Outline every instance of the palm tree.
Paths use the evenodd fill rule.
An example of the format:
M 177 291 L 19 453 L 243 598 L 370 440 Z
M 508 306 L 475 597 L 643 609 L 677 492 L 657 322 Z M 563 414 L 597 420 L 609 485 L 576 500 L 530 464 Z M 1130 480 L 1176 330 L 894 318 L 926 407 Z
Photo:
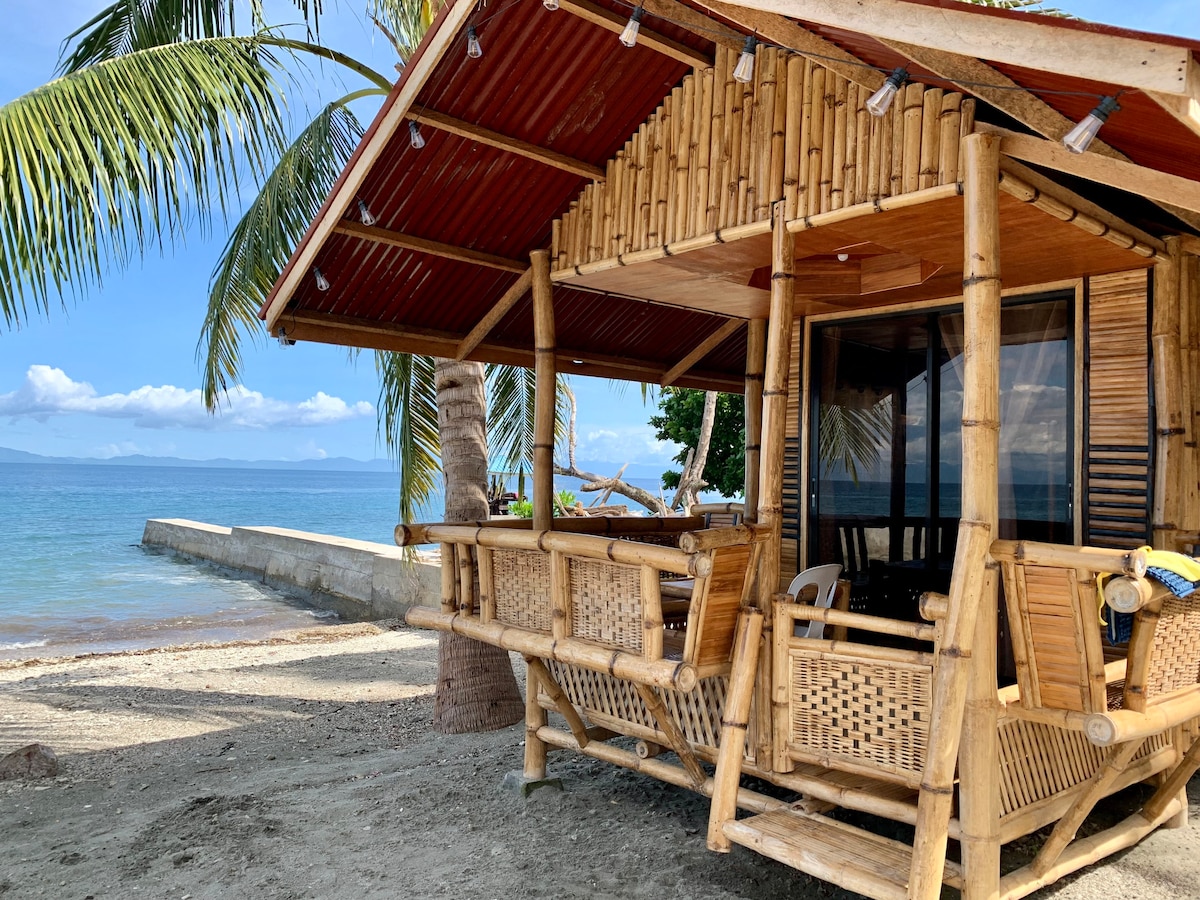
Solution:
M 32 315 L 50 313 L 54 297 L 98 283 L 103 269 L 130 265 L 148 246 L 174 242 L 190 227 L 210 228 L 233 208 L 243 166 L 259 188 L 233 229 L 211 279 L 209 302 L 197 351 L 206 405 L 215 410 L 240 375 L 242 341 L 262 337 L 256 312 L 364 132 L 350 105 L 367 97 L 385 98 L 392 81 L 353 57 L 320 43 L 321 0 L 293 0 L 302 30 L 269 27 L 261 0 L 117 0 L 67 37 L 57 79 L 0 108 L 0 257 L 0 314 L 8 327 L 18 327 Z M 380 378 L 379 428 L 400 469 L 400 517 L 412 522 L 417 506 L 435 490 L 441 452 L 448 514 L 471 519 L 485 518 L 487 471 L 485 373 L 479 363 L 450 364 L 380 352 L 375 361 Z M 452 636 L 443 642 L 436 727 L 446 732 L 501 727 L 521 719 L 523 707 L 506 653 Z M 366 84 L 326 104 L 297 135 L 288 141 L 284 87 L 298 81 L 288 71 L 304 59 L 334 63 Z M 428 0 L 368 0 L 367 15 L 394 46 L 401 67 L 432 19 Z M 493 393 L 510 405 L 492 415 L 511 459 L 532 441 L 521 432 L 533 406 L 522 372 L 491 366 L 487 374 Z

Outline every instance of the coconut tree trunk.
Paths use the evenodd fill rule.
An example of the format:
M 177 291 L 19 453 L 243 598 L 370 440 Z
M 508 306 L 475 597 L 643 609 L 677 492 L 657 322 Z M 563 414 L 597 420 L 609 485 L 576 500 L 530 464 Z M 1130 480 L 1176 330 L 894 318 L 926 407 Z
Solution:
M 488 518 L 487 487 L 486 401 L 483 365 L 478 362 L 436 361 L 435 378 L 442 463 L 445 477 L 446 521 L 470 521 Z M 456 634 L 440 632 L 433 729 L 446 734 L 494 730 L 516 723 L 524 717 L 524 708 L 507 651 Z

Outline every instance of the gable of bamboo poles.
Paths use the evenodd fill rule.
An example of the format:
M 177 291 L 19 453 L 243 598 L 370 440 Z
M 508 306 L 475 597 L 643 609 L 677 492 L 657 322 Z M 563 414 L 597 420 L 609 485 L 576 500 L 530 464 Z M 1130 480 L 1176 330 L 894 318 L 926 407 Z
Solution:
M 559 271 L 740 226 L 769 222 L 772 203 L 783 199 L 788 220 L 958 182 L 960 138 L 974 128 L 974 99 L 915 83 L 904 86 L 883 118 L 872 117 L 865 107 L 869 92 L 806 58 L 772 47 L 758 47 L 753 81 L 744 85 L 732 77 L 737 54 L 719 45 L 713 66 L 687 75 L 606 166 L 605 179 L 588 185 L 552 229 L 552 267 Z

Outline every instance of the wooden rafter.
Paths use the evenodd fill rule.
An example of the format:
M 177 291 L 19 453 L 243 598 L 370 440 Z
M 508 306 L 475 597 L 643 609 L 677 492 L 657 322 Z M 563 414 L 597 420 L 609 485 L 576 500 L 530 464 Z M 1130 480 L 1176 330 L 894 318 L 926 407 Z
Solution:
M 455 356 L 456 361 L 462 361 L 476 348 L 499 322 L 529 290 L 532 282 L 532 269 L 527 269 L 459 344 Z
M 603 181 L 606 173 L 599 167 L 519 139 L 507 136 L 478 125 L 472 124 L 424 107 L 415 105 L 410 109 L 409 118 L 423 124 L 505 151 L 593 180 Z
M 712 65 L 713 60 L 704 54 L 685 45 L 659 34 L 642 22 L 638 36 L 638 44 L 644 46 L 696 68 L 706 68 Z M 619 35 L 623 31 L 628 21 L 628 17 L 614 13 L 587 0 L 559 0 L 561 9 Z
M 1088 153 L 1072 154 L 1058 142 L 1016 133 L 980 122 L 976 127 L 977 131 L 1000 135 L 1002 142 L 1002 151 L 1005 155 L 1116 188 L 1139 196 L 1174 205 L 1193 212 L 1200 212 L 1200 184 L 1190 179 L 1139 166 L 1133 163 L 1103 157 Z
M 701 12 L 674 0 L 643 0 L 642 7 L 653 16 L 659 16 L 704 38 L 729 49 L 740 50 L 744 43 L 745 35 L 725 26 Z
M 341 221 L 333 229 L 335 233 L 463 262 L 520 274 L 526 271 L 527 265 L 521 262 L 492 254 L 435 241 L 381 228 L 348 221 Z
M 715 330 L 674 366 L 664 374 L 660 381 L 660 386 L 665 387 L 672 385 L 678 377 L 689 370 L 728 338 L 744 324 L 744 319 L 730 319 Z
M 875 68 L 867 66 L 855 56 L 777 13 L 741 4 L 734 4 L 712 0 L 698 0 L 699 4 L 750 32 L 755 32 L 764 40 L 816 58 L 819 64 L 852 82 L 873 91 L 883 84 L 885 76 Z
M 1148 95 L 1194 133 L 1200 136 L 1200 64 L 1193 57 L 1188 60 L 1187 73 L 1187 81 L 1188 89 L 1181 95 L 1164 94 L 1153 91 L 1146 91 Z
M 734 4 L 877 37 L 952 52 L 969 49 L 995 61 L 1027 68 L 1172 95 L 1188 94 L 1188 65 L 1192 52 L 1186 47 L 1137 37 L 1071 28 L 1034 16 L 1008 17 L 981 14 L 966 7 L 961 10 L 894 0 L 735 0 Z
M 973 95 L 1039 134 L 1052 140 L 1059 140 L 1077 124 L 991 65 L 976 58 L 898 41 L 882 40 L 883 44 L 965 92 Z M 1128 162 L 1127 155 L 1097 139 L 1089 149 L 1089 153 Z M 1162 207 L 1188 224 L 1200 229 L 1200 216 L 1167 203 L 1159 203 Z M 1169 103 L 1182 104 L 1186 98 L 1169 98 L 1162 95 L 1151 95 L 1166 107 Z

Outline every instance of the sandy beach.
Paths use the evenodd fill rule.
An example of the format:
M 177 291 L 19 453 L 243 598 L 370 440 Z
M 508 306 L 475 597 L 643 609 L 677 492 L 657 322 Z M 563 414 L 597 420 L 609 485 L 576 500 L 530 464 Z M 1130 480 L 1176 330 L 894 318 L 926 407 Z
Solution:
M 57 751 L 61 772 L 55 780 L 0 782 L 0 897 L 8 898 L 326 898 L 401 897 L 497 898 L 842 898 L 853 896 L 739 848 L 725 857 L 704 848 L 707 802 L 698 797 L 624 770 L 565 753 L 551 756 L 551 771 L 564 779 L 566 791 L 539 790 L 525 801 L 499 789 L 504 773 L 521 767 L 521 727 L 482 735 L 442 736 L 429 731 L 437 638 L 383 622 L 312 629 L 271 641 L 0 664 L 0 754 L 37 740 Z M 1200 821 L 1182 830 L 1160 831 L 1135 849 L 1040 894 L 1058 898 L 1200 898 Z M 1132 798 L 1107 803 L 1108 816 L 1125 815 Z M 1191 790 L 1192 817 L 1200 813 L 1200 781 Z M 1029 847 L 1006 850 L 1008 869 Z

